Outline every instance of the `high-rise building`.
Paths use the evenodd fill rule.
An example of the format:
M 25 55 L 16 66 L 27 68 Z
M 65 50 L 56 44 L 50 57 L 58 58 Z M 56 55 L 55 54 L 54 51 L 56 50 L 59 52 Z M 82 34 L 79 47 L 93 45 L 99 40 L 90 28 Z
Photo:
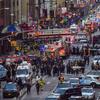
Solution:
M 28 21 L 29 7 L 29 0 L 0 0 L 0 25 L 4 25 L 5 26 L 12 23 L 19 22 L 17 23 L 22 23 L 24 20 L 25 22 Z
M 32 20 L 36 20 L 40 18 L 40 12 L 41 14 L 40 8 L 41 10 L 41 4 L 42 4 L 44 0 L 29 0 L 29 16 L 30 16 L 34 19 Z
M 4 21 L 3 18 L 4 12 L 3 14 L 4 10 L 3 7 L 4 9 L 4 5 L 3 0 L 0 0 L 0 26 L 3 25 Z
M 10 2 L 9 1 L 11 1 L 9 0 L 9 1 L 8 0 L 0 0 L 0 25 L 2 26 L 2 25 L 5 26 L 6 24 L 9 24 L 8 19 L 9 19 L 8 13 L 9 13 L 9 10 L 10 10 Z M 7 1 L 8 1 L 8 2 Z
M 19 22 L 17 23 L 22 23 L 23 21 L 26 22 L 28 21 L 28 14 L 29 8 L 27 7 L 29 7 L 28 3 L 29 5 L 29 0 L 11 0 L 11 18 L 12 16 L 11 21 L 12 23 Z
M 50 17 L 50 13 L 51 14 L 55 16 L 57 8 L 60 4 L 61 7 L 63 3 L 64 5 L 65 0 L 29 0 L 29 15 L 34 19 L 32 20 L 36 20 L 40 18 L 41 17 L 46 17 L 44 18 Z

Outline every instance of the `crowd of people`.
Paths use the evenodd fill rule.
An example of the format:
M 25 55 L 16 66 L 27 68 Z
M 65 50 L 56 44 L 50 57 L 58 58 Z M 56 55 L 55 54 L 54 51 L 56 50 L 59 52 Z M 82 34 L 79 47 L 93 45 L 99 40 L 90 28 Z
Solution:
M 38 80 L 37 78 L 36 84 L 36 88 L 38 96 L 41 89 L 42 91 L 45 84 L 45 82 L 42 78 L 43 76 L 54 77 L 60 77 L 58 78 L 61 82 L 65 79 L 64 78 L 61 73 L 73 74 L 77 74 L 81 73 L 84 74 L 86 64 L 89 64 L 89 53 L 86 52 L 88 52 L 88 48 L 87 47 L 85 52 L 85 50 L 80 50 L 80 47 L 72 47 L 71 49 L 70 47 L 70 52 L 69 56 L 72 55 L 78 55 L 76 56 L 80 55 L 81 56 L 83 60 L 79 59 L 78 61 L 70 61 L 69 59 L 68 63 L 65 64 L 63 58 L 64 57 L 59 57 L 59 56 L 52 58 L 48 56 L 44 57 L 45 56 L 38 56 L 34 55 L 33 53 L 33 56 L 31 58 L 27 57 L 23 57 L 23 59 L 20 59 L 16 62 L 12 62 L 14 63 L 7 64 L 5 60 L 2 64 L 7 70 L 7 78 L 6 76 L 7 81 L 12 80 L 16 80 L 21 89 L 23 88 L 22 80 L 21 79 L 17 80 L 15 79 L 17 66 L 23 61 L 27 61 L 31 63 L 32 67 L 33 74 L 35 77 L 35 79 L 38 76 L 42 77 Z M 57 21 L 56 19 L 57 23 L 57 24 L 54 23 L 55 26 L 52 27 L 61 27 L 70 26 L 71 23 L 78 21 L 78 17 L 81 17 L 79 16 L 72 16 L 72 18 L 67 18 L 69 17 L 65 18 L 68 20 L 66 22 L 65 20 L 65 24 L 63 20 L 64 18 L 65 17 L 58 18 L 56 18 L 60 20 Z M 19 55 L 26 55 L 29 51 L 29 55 L 31 50 L 34 54 L 35 49 L 37 51 L 39 51 L 39 42 L 37 46 L 32 46 L 34 45 L 27 44 L 29 42 L 25 41 L 28 42 L 24 44 L 26 44 L 26 48 L 28 50 L 23 50 L 23 54 L 20 50 L 15 50 L 15 53 L 18 54 L 19 52 L 20 51 L 21 54 Z M 49 21 L 45 21 L 45 23 L 41 22 L 40 25 L 42 28 L 46 28 L 47 26 L 47 28 L 52 26 L 51 20 Z M 32 82 L 31 84 L 30 81 L 27 80 L 27 93 L 30 93 L 31 89 Z M 80 68 L 74 69 L 73 66 L 80 66 Z M 24 46 L 23 48 L 25 48 Z
M 64 28 L 68 27 L 72 24 L 74 23 L 78 23 L 79 19 L 81 18 L 78 12 L 76 15 L 76 13 L 72 14 L 73 13 L 69 14 L 70 12 L 62 16 L 59 15 L 55 18 L 46 19 L 45 17 L 45 19 L 41 19 L 39 25 L 41 28 L 41 29 L 45 29 L 56 28 Z
M 64 73 L 65 67 L 63 63 L 63 59 L 61 57 L 53 59 L 52 59 L 48 57 L 45 59 L 38 57 L 36 59 L 32 60 L 33 67 L 33 71 L 36 75 L 40 74 L 42 76 L 46 75 L 51 76 L 56 76 L 60 74 L 60 73 Z

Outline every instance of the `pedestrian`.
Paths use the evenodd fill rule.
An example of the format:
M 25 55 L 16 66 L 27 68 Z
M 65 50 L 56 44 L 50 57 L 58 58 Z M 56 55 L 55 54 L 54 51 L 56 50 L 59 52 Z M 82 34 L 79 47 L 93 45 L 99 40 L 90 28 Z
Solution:
M 23 87 L 23 85 L 22 80 L 23 79 L 19 78 L 17 83 L 20 88 L 20 91 Z
M 41 91 L 43 91 L 43 90 L 45 83 L 45 79 L 44 81 L 41 77 L 39 81 Z
M 12 69 L 12 80 L 16 80 L 15 79 L 16 72 L 15 69 Z
M 61 73 L 58 78 L 59 82 L 62 83 L 63 83 L 65 79 L 64 80 L 64 75 Z
M 43 67 L 45 66 L 41 65 L 40 70 L 41 76 L 45 75 L 44 74 L 44 68 Z
M 37 81 L 35 86 L 36 88 L 37 95 L 39 95 L 40 89 L 40 85 L 38 81 Z
M 29 80 L 27 80 L 27 94 L 29 94 L 31 90 L 31 81 Z

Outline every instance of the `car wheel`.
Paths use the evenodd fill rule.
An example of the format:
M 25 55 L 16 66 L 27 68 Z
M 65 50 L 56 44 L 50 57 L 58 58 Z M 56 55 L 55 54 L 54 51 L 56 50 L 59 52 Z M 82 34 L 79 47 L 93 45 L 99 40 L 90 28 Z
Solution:
M 96 83 L 91 83 L 91 85 L 94 89 L 96 87 Z

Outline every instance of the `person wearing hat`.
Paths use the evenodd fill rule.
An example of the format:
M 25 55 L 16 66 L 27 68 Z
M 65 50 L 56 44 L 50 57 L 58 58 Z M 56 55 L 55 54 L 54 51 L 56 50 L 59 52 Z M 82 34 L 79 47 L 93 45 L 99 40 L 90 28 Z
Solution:
M 62 73 L 61 73 L 59 77 L 58 78 L 59 82 L 62 83 L 64 82 L 64 77 Z

